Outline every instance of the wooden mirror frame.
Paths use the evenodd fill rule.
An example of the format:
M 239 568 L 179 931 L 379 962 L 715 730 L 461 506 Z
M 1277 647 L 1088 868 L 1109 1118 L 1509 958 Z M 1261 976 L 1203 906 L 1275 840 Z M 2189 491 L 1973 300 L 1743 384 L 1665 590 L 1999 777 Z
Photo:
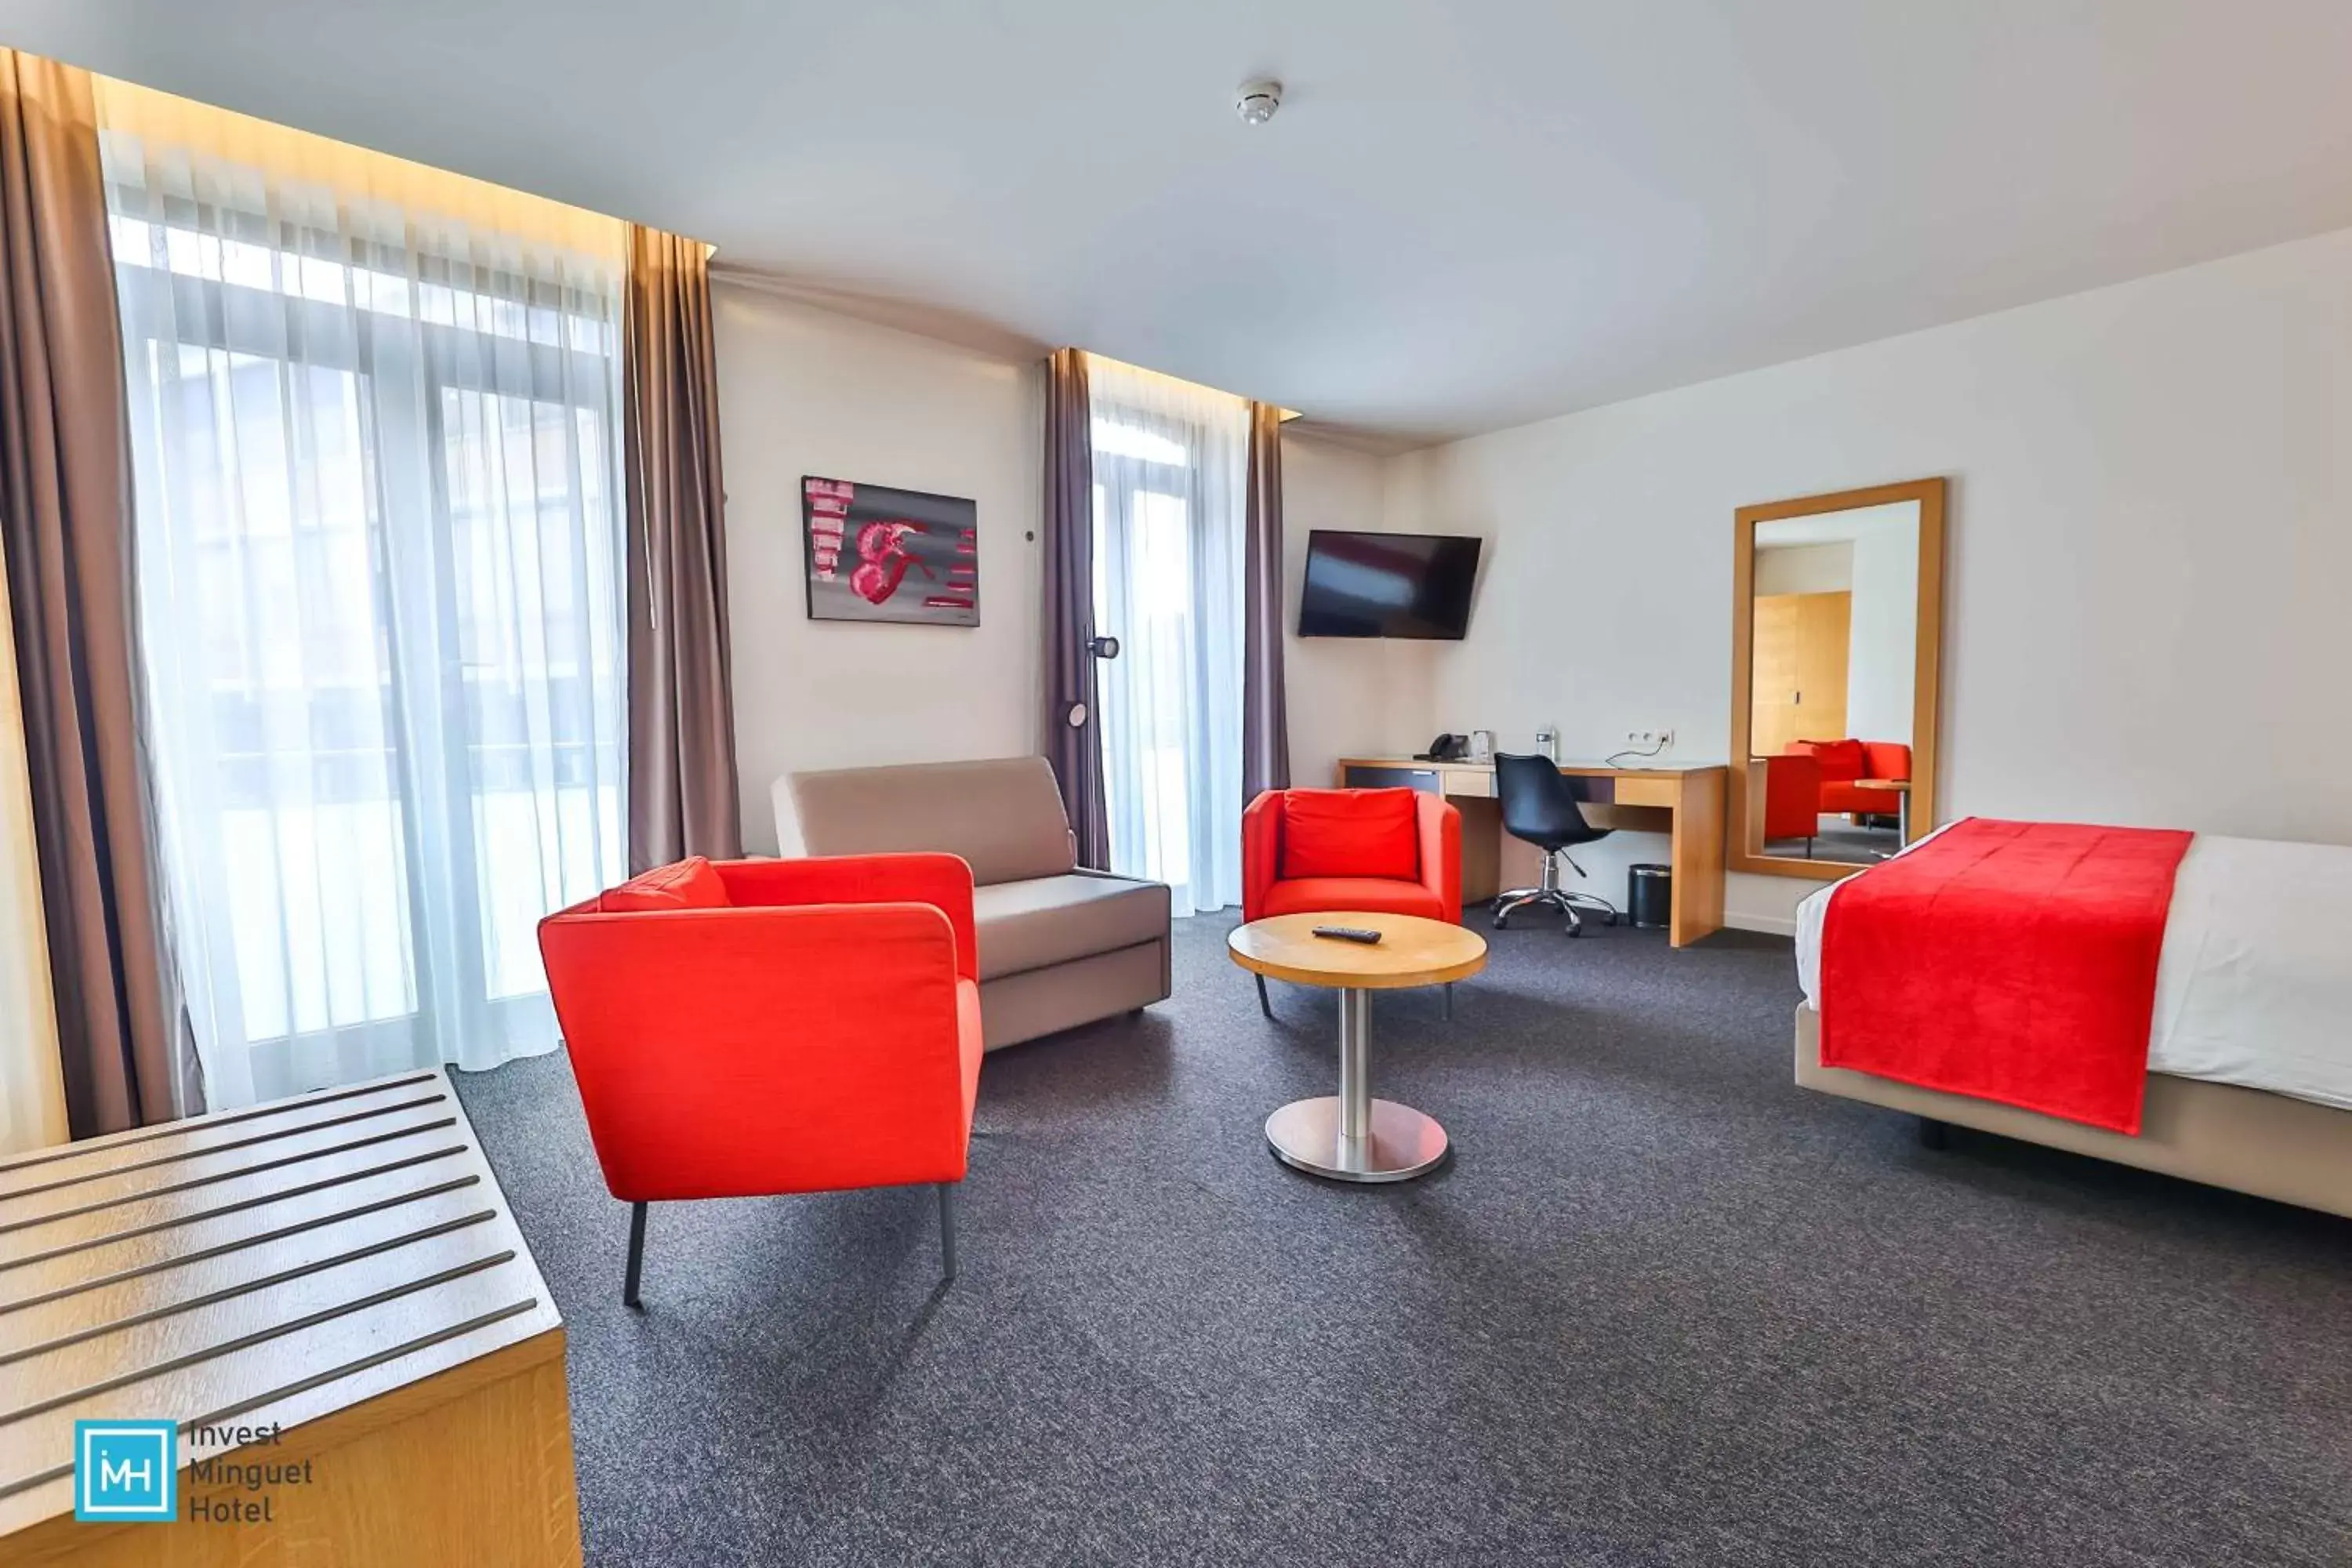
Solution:
M 1750 759 L 1753 706 L 1751 679 L 1756 527 L 1760 522 L 1911 501 L 1918 503 L 1918 562 L 1910 816 L 1916 837 L 1936 826 L 1939 711 L 1939 667 L 1947 493 L 1947 480 L 1940 477 L 1744 507 L 1736 511 L 1733 630 L 1733 709 L 1728 774 L 1727 864 L 1731 870 L 1830 881 L 1864 868 L 1854 863 L 1765 856 L 1749 851 Z

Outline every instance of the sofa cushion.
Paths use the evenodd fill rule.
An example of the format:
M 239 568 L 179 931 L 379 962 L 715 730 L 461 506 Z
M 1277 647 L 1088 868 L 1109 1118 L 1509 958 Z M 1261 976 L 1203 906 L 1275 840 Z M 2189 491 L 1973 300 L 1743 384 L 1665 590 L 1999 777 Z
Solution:
M 1107 876 L 1074 874 L 998 883 L 974 889 L 974 910 L 980 975 L 982 982 L 1169 937 L 1171 913 L 1170 890 L 1164 885 Z
M 1907 743 L 1894 742 L 1862 742 L 1865 755 L 1865 771 L 1859 776 L 1867 778 L 1908 781 L 1911 776 L 1911 749 Z
M 1328 877 L 1413 879 L 1419 875 L 1417 808 L 1414 792 L 1404 787 L 1354 790 L 1295 789 L 1285 792 L 1281 878 L 1289 879 Z
M 1439 921 L 1446 919 L 1444 901 L 1438 892 L 1417 881 L 1359 877 L 1318 877 L 1276 882 L 1266 894 L 1263 911 L 1265 916 L 1349 910 L 1411 915 Z
M 603 894 L 598 905 L 602 912 L 635 912 L 729 907 L 732 903 L 720 879 L 706 857 L 695 856 L 672 864 L 655 868 Z
M 1071 836 L 1051 769 L 1044 758 L 1032 756 L 965 763 L 864 768 L 787 774 L 776 782 L 773 797 L 782 853 L 828 856 L 912 851 L 942 851 L 959 856 L 971 866 L 975 886 L 1067 874 L 1076 866 Z
M 1798 741 L 1790 742 L 1786 749 L 1789 753 L 1813 756 L 1821 764 L 1822 780 L 1827 784 L 1863 777 L 1866 758 L 1862 742 L 1854 738 L 1824 741 Z

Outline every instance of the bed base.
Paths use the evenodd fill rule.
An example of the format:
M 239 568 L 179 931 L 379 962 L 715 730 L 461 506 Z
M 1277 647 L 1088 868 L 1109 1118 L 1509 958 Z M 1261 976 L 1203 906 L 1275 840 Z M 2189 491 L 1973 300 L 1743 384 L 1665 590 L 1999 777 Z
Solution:
M 1819 1015 L 1811 1005 L 1800 1005 L 1795 1015 L 1795 1081 L 1803 1088 L 1904 1111 L 1921 1118 L 1920 1137 L 1929 1148 L 1942 1147 L 1947 1126 L 1963 1126 L 2352 1218 L 2352 1112 L 2269 1092 L 2161 1074 L 2147 1076 L 2142 1134 L 2134 1138 L 2000 1104 L 1937 1091 L 1843 1068 L 1823 1067 L 1819 1060 Z

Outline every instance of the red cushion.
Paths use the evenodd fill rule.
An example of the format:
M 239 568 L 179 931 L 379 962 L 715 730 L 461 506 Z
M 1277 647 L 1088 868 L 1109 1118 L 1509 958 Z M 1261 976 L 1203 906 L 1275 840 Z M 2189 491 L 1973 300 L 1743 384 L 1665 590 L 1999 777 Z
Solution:
M 1286 790 L 1284 804 L 1282 876 L 1285 879 L 1307 878 L 1366 878 L 1411 880 L 1420 875 L 1415 793 L 1404 787 L 1355 790 Z
M 1266 893 L 1263 911 L 1265 915 L 1352 910 L 1410 915 L 1442 921 L 1449 919 L 1443 898 L 1433 889 L 1417 881 L 1355 877 L 1321 877 L 1277 881 Z
M 732 904 L 722 881 L 707 858 L 697 855 L 669 865 L 655 868 L 603 894 L 599 906 L 603 912 L 635 912 L 729 907 Z
M 1906 743 L 1890 742 L 1863 742 L 1865 753 L 1865 771 L 1860 777 L 1908 781 L 1911 775 L 1911 751 Z
M 1866 757 L 1863 742 L 1853 738 L 1825 741 L 1798 741 L 1790 742 L 1786 749 L 1790 754 L 1811 755 L 1821 763 L 1823 783 L 1835 783 L 1864 777 Z
M 1820 810 L 1831 814 L 1845 813 L 1893 816 L 1900 809 L 1897 797 L 1893 793 L 1865 789 L 1853 783 L 1823 783 L 1820 790 Z

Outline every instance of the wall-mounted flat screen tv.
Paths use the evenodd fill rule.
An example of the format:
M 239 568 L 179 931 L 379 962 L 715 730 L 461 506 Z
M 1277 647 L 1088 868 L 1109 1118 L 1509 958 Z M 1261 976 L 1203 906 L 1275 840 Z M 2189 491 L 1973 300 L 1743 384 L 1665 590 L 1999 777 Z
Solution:
M 1298 630 L 1301 637 L 1352 637 L 1457 640 L 1465 637 L 1482 542 L 1478 537 L 1316 530 L 1309 534 Z

